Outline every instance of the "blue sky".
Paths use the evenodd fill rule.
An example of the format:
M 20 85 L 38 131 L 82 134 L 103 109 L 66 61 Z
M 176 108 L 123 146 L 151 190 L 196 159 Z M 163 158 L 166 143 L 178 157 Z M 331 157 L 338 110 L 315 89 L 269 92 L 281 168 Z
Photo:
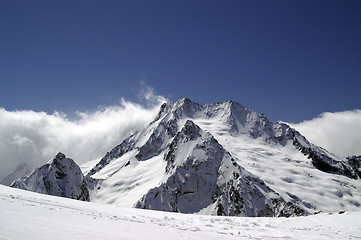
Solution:
M 272 120 L 295 122 L 311 119 L 324 112 L 334 112 L 357 109 L 361 107 L 361 1 L 339 0 L 326 0 L 222 1 L 154 1 L 150 0 L 138 1 L 80 1 L 0 0 L 0 106 L 9 111 L 24 109 L 49 112 L 60 111 L 70 115 L 76 111 L 92 111 L 101 105 L 106 106 L 117 104 L 122 97 L 131 101 L 139 102 L 138 96 L 143 82 L 155 89 L 156 93 L 174 101 L 186 96 L 199 103 L 207 103 L 232 99 L 254 110 L 263 112 Z

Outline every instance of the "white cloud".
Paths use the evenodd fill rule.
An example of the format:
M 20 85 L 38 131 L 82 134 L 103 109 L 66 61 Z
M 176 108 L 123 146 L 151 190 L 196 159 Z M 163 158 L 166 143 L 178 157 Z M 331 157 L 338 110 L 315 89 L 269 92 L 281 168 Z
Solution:
M 62 152 L 73 159 L 79 164 L 104 156 L 107 151 L 135 132 L 142 129 L 153 120 L 158 112 L 160 104 L 167 100 L 163 97 L 155 95 L 152 88 L 148 87 L 141 92 L 146 103 L 145 106 L 121 99 L 119 105 L 103 107 L 93 112 L 77 112 L 77 119 L 73 120 L 69 120 L 65 114 L 60 113 L 48 114 L 44 112 L 35 112 L 30 110 L 18 111 L 7 111 L 3 108 L 0 108 L 0 181 L 9 174 L 13 172 L 18 165 L 25 163 L 32 167 L 37 167 L 45 163 L 59 152 Z
M 297 124 L 289 124 L 307 138 L 311 142 L 324 148 L 331 152 L 343 157 L 353 155 L 361 155 L 361 110 L 355 110 L 353 111 L 348 111 L 332 113 L 328 112 L 322 114 L 318 117 L 311 120 L 302 122 Z

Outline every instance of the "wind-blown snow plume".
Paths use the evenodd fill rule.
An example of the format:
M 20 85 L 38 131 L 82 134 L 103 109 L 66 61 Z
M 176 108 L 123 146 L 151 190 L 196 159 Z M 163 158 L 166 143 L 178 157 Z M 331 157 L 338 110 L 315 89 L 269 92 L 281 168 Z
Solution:
M 343 157 L 353 155 L 361 155 L 361 110 L 354 110 L 352 111 L 348 111 L 332 113 L 328 112 L 322 114 L 316 118 L 296 124 L 289 124 L 307 138 L 310 141 L 325 148 L 331 152 Z
M 155 95 L 151 87 L 142 92 L 146 101 L 146 107 L 142 105 L 121 99 L 120 105 L 103 107 L 93 112 L 77 112 L 77 120 L 69 120 L 66 115 L 58 112 L 51 114 L 43 112 L 35 112 L 30 110 L 16 111 L 8 111 L 0 107 L 0 183 L 8 174 L 13 173 L 17 166 L 26 164 L 31 168 L 36 167 L 46 162 L 50 159 L 58 152 L 63 152 L 73 159 L 79 164 L 101 157 L 110 149 L 134 132 L 144 128 L 149 122 L 153 120 L 159 110 L 159 106 L 165 101 L 165 98 Z

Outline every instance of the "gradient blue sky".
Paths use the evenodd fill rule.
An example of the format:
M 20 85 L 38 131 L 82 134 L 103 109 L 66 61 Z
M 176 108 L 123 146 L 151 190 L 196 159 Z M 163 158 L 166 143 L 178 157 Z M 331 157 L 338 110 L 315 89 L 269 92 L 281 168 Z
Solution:
M 80 1 L 0 0 L 0 106 L 7 110 L 26 109 L 49 112 L 60 111 L 70 115 L 76 111 L 92 111 L 100 105 L 116 105 L 120 98 L 136 101 L 143 82 L 153 87 L 156 92 L 172 101 L 186 96 L 199 103 L 207 103 L 232 99 L 254 110 L 264 112 L 270 119 L 297 122 L 313 118 L 326 111 L 336 112 L 361 108 L 361 0 L 303 0 L 207 1 L 203 0 L 189 1 L 111 1 Z

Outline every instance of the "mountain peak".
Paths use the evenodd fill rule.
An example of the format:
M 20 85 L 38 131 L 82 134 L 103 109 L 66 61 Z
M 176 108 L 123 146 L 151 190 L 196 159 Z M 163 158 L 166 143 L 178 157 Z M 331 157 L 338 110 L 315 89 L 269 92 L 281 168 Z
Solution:
M 187 120 L 181 132 L 181 133 L 185 133 L 184 134 L 192 139 L 193 139 L 200 135 L 200 131 L 201 131 L 200 127 L 196 125 L 193 121 L 189 120 Z
M 177 103 L 178 104 L 186 104 L 195 103 L 188 98 L 189 97 L 185 97 L 183 98 L 178 100 Z
M 50 195 L 58 196 L 81 200 L 85 201 L 89 201 L 89 193 L 87 188 L 87 184 L 79 166 L 71 159 L 66 157 L 64 153 L 58 153 L 54 158 L 44 165 L 37 169 L 28 176 L 18 180 L 11 184 L 11 187 L 14 187 Z
M 64 154 L 60 152 L 52 159 L 54 159 L 61 160 L 65 158 L 66 158 L 65 154 Z
M 159 111 L 157 116 L 154 121 L 158 120 L 168 113 L 173 112 L 176 116 L 176 117 L 180 118 L 190 113 L 195 110 L 199 110 L 202 106 L 201 105 L 190 100 L 190 99 L 186 97 L 174 102 L 167 102 L 162 104 Z
M 65 159 L 67 159 L 66 155 L 60 152 L 58 153 L 50 160 L 49 160 L 48 164 L 58 164 L 65 160 L 66 162 L 67 160 Z
M 158 115 L 155 120 L 156 121 L 170 112 L 176 119 L 189 118 L 212 118 L 216 116 L 222 117 L 235 118 L 246 118 L 249 113 L 253 113 L 261 118 L 265 118 L 262 113 L 257 113 L 245 107 L 239 103 L 231 100 L 215 103 L 202 105 L 193 101 L 186 97 L 173 103 L 169 102 L 163 104 L 160 108 Z M 234 121 L 229 119 L 228 119 L 230 121 Z M 227 121 L 226 119 L 223 120 Z
M 173 105 L 173 107 L 172 111 L 176 118 L 180 119 L 181 118 L 188 117 L 192 117 L 197 113 L 203 110 L 203 106 L 197 103 L 192 101 L 188 98 L 184 98 L 179 100 Z

